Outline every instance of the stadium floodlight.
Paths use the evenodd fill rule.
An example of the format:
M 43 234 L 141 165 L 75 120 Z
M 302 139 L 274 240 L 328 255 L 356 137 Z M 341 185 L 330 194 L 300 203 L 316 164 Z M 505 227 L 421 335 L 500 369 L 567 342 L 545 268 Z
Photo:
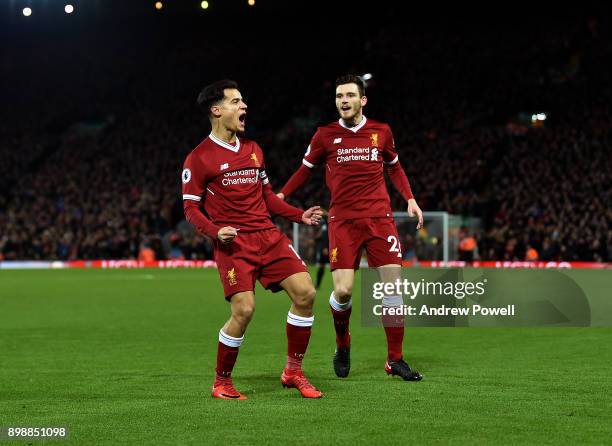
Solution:
M 163 3 L 161 1 L 157 1 L 155 4 L 155 8 L 158 10 L 161 10 L 163 7 Z
M 32 9 L 28 7 L 24 7 L 22 11 L 23 15 L 27 17 L 31 16 L 32 12 Z
M 546 120 L 547 117 L 545 113 L 538 113 L 537 115 L 537 119 L 541 121 L 542 121 Z
M 366 73 L 361 76 L 364 81 L 367 81 L 372 79 L 373 75 L 370 73 Z
M 70 14 L 74 11 L 74 9 L 73 5 L 69 4 L 66 4 L 64 9 L 65 11 L 65 13 Z
M 201 2 L 201 8 L 204 9 L 208 9 L 209 5 L 209 2 L 205 0 Z
M 255 4 L 255 0 L 248 0 L 248 5 L 250 6 L 254 6 Z

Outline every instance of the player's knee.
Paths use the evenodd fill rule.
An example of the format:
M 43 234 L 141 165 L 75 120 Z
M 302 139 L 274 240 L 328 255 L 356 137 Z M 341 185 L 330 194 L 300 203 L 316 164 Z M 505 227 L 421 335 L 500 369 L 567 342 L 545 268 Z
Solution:
M 310 287 L 305 287 L 297 292 L 294 298 L 294 304 L 298 307 L 305 310 L 311 310 L 314 304 L 316 293 L 316 289 L 312 286 L 308 286 Z
M 255 309 L 255 304 L 248 302 L 250 303 L 245 303 L 236 308 L 232 316 L 242 325 L 246 326 L 251 320 L 253 316 Z
M 341 284 L 334 286 L 334 295 L 336 299 L 339 303 L 343 303 L 348 301 L 351 298 L 352 294 L 352 287 Z

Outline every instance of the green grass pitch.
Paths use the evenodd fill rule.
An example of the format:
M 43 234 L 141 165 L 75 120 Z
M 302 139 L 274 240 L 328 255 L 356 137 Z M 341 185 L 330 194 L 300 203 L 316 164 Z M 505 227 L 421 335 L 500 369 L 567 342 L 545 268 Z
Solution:
M 332 281 L 329 272 L 317 297 L 314 330 L 303 368 L 313 383 L 326 394 L 322 400 L 303 400 L 296 390 L 282 389 L 279 380 L 286 354 L 285 324 L 289 301 L 286 295 L 257 291 L 257 310 L 242 347 L 234 373 L 236 387 L 247 394 L 249 401 L 223 401 L 210 398 L 218 331 L 228 316 L 229 306 L 224 300 L 216 270 L 61 270 L 53 271 L 0 271 L 0 426 L 69 426 L 70 440 L 51 444 L 194 444 L 349 444 L 610 444 L 612 434 L 612 328 L 407 328 L 407 361 L 425 375 L 423 382 L 410 383 L 387 377 L 383 370 L 385 355 L 384 332 L 379 328 L 362 328 L 359 322 L 359 308 L 354 309 L 352 367 L 349 379 L 336 379 L 331 366 L 334 335 L 327 301 Z M 576 280 L 595 293 L 611 293 L 610 271 L 572 271 Z M 42 441 L 22 441 L 3 444 L 42 444 Z

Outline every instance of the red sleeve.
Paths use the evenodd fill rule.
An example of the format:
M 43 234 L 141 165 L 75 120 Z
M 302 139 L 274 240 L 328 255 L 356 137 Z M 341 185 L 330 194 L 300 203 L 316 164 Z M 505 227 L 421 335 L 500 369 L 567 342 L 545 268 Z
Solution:
M 407 201 L 414 198 L 409 181 L 399 161 L 395 163 L 387 166 L 386 170 L 395 188 L 399 191 L 403 198 Z
M 384 138 L 383 159 L 388 174 L 394 187 L 399 191 L 403 198 L 407 201 L 414 198 L 408 179 L 399 161 L 399 157 L 395 147 L 394 139 L 390 127 L 387 126 Z
M 263 197 L 270 214 L 281 216 L 293 222 L 302 223 L 302 216 L 304 212 L 303 210 L 294 207 L 278 197 L 274 192 L 270 184 L 263 185 Z
M 214 224 L 200 209 L 201 199 L 206 186 L 206 180 L 204 168 L 192 152 L 185 160 L 184 167 L 181 177 L 182 183 L 182 194 L 184 211 L 186 220 L 194 226 L 198 232 L 205 234 L 213 239 L 217 238 L 220 227 Z
M 323 144 L 322 133 L 320 127 L 313 136 L 304 156 L 303 160 L 303 164 L 310 168 L 320 164 L 325 161 L 325 156 L 326 154 L 325 147 Z
M 208 236 L 213 239 L 217 239 L 218 233 L 221 228 L 220 226 L 216 225 L 201 211 L 198 203 L 192 200 L 184 200 L 183 203 L 186 220 L 194 226 L 197 231 Z
M 287 182 L 281 190 L 285 197 L 288 197 L 310 180 L 312 176 L 312 172 L 310 168 L 305 165 L 301 165 L 298 169 Z
M 259 175 L 262 182 L 263 196 L 268 211 L 273 215 L 278 215 L 294 222 L 301 223 L 302 221 L 303 210 L 294 207 L 278 197 L 274 192 L 265 171 L 265 164 L 263 152 L 259 146 L 258 147 L 262 163 Z
M 325 148 L 322 143 L 321 132 L 319 128 L 311 140 L 311 141 L 306 151 L 300 167 L 292 176 L 281 190 L 281 193 L 288 197 L 310 180 L 312 174 L 311 169 L 325 161 Z

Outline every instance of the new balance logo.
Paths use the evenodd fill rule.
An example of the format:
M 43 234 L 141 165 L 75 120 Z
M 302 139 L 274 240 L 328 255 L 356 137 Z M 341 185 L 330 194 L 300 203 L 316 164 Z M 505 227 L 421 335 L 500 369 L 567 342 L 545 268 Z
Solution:
M 224 163 L 220 165 L 220 170 L 225 170 L 229 168 L 229 163 Z
M 334 144 L 338 144 L 341 143 L 342 139 L 343 138 L 335 138 L 333 142 Z

